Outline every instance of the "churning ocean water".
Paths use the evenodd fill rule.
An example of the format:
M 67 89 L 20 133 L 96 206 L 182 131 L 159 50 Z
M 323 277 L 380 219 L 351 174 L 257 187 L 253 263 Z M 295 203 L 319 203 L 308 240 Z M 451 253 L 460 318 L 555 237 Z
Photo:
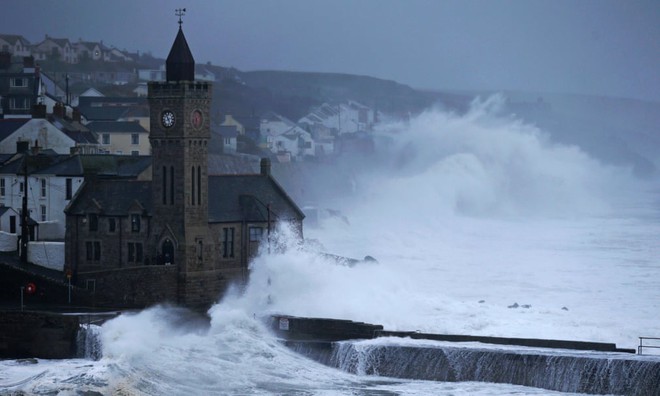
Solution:
M 283 225 L 278 232 L 279 248 L 258 256 L 251 265 L 251 279 L 245 290 L 232 292 L 210 310 L 211 326 L 199 326 L 181 319 L 181 309 L 158 307 L 113 319 L 96 330 L 102 343 L 102 359 L 40 360 L 35 363 L 9 360 L 0 362 L 0 394 L 86 395 L 93 394 L 145 395 L 231 394 L 242 395 L 545 395 L 557 392 L 520 386 L 471 382 L 451 383 L 405 380 L 350 374 L 315 363 L 283 347 L 262 322 L 271 313 L 349 319 L 381 324 L 387 329 L 459 334 L 613 342 L 622 348 L 636 348 L 639 336 L 660 336 L 660 247 L 660 192 L 651 182 L 635 180 L 629 169 L 602 164 L 577 148 L 555 144 L 540 130 L 517 119 L 493 115 L 498 98 L 475 103 L 465 115 L 432 110 L 404 124 L 390 124 L 377 130 L 381 143 L 377 167 L 364 164 L 354 174 L 353 191 L 316 204 L 329 214 L 305 230 L 307 244 L 294 243 Z M 377 259 L 347 267 L 332 262 L 319 251 L 358 258 L 369 255 Z

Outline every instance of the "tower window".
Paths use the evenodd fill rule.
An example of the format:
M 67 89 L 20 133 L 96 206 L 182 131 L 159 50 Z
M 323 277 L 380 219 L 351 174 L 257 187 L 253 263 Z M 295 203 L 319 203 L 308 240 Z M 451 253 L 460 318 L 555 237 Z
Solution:
M 170 204 L 173 205 L 174 205 L 174 168 L 172 165 L 170 168 Z
M 165 204 L 167 203 L 167 190 L 166 192 L 167 186 L 167 167 L 163 165 L 162 170 L 162 174 L 163 172 L 162 179 L 162 203 Z
M 197 168 L 197 201 L 198 205 L 201 205 L 201 168 L 199 165 Z
M 194 165 L 191 169 L 191 181 L 192 185 L 191 194 L 191 205 L 194 206 L 195 204 L 195 168 Z

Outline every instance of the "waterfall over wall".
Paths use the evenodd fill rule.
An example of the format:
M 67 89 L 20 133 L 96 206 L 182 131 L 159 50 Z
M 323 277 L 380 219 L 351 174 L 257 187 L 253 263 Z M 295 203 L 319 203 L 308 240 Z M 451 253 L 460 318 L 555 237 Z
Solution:
M 80 328 L 77 333 L 76 338 L 76 354 L 78 358 L 82 358 L 98 360 L 102 357 L 102 347 L 100 339 L 100 326 L 89 324 L 84 325 L 80 325 Z
M 497 349 L 438 346 L 379 345 L 375 343 L 350 341 L 330 343 L 298 342 L 288 340 L 287 345 L 298 352 L 327 365 L 360 375 L 374 375 L 410 379 L 444 381 L 450 382 L 473 381 L 513 384 L 566 392 L 598 394 L 660 395 L 660 359 L 612 353 L 574 353 L 556 350 L 545 351 L 521 349 Z

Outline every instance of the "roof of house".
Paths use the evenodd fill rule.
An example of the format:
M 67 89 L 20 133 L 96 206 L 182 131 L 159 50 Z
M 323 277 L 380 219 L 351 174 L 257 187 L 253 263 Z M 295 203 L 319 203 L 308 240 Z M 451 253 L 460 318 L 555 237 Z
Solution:
M 66 214 L 81 215 L 91 212 L 97 212 L 104 215 L 113 216 L 126 216 L 131 208 L 136 202 L 145 209 L 148 214 L 152 212 L 151 181 L 126 180 L 108 179 L 92 179 L 86 181 L 69 205 L 65 210 Z
M 11 207 L 7 206 L 0 206 L 0 216 L 4 215 L 5 213 L 9 211 L 13 211 L 15 213 L 19 213 Z
M 238 116 L 232 115 L 232 118 L 242 125 L 244 128 L 249 129 L 257 129 L 257 131 L 260 127 L 261 120 L 259 117 L 253 116 Z
M 53 116 L 50 120 L 55 127 L 60 130 L 70 138 L 79 144 L 98 144 L 98 141 L 94 133 L 84 125 L 76 121 L 71 121 L 58 117 Z
M 149 132 L 136 121 L 95 121 L 86 125 L 92 132 L 99 133 L 103 132 L 124 133 L 145 133 Z
M 4 140 L 18 129 L 31 120 L 27 118 L 11 118 L 9 119 L 0 119 L 0 141 Z
M 213 133 L 218 134 L 224 138 L 234 138 L 238 136 L 238 131 L 236 126 L 232 125 L 228 126 L 224 126 L 214 127 L 212 130 Z
M 273 221 L 282 220 L 303 219 L 304 215 L 295 203 L 272 177 L 260 175 L 222 175 L 209 177 L 209 223 L 245 221 L 252 222 L 266 222 L 269 218 Z M 119 216 L 126 216 L 131 207 L 137 202 L 149 214 L 153 214 L 152 195 L 151 196 L 152 181 L 105 179 L 91 179 L 85 183 L 65 211 L 69 214 L 80 215 L 90 212 L 99 212 L 106 215 Z
M 91 97 L 83 96 L 79 98 L 78 110 L 84 115 L 87 120 L 108 121 L 112 121 L 117 120 L 125 115 L 129 109 L 142 108 L 146 108 L 147 104 L 147 99 L 143 97 Z
M 17 41 L 20 41 L 25 44 L 30 44 L 30 42 L 22 36 L 20 35 L 4 34 L 0 34 L 0 39 L 1 39 L 9 43 L 14 44 L 14 46 Z
M 255 175 L 229 175 L 209 176 L 209 222 L 230 222 L 240 220 L 251 222 L 265 222 L 269 219 L 268 206 L 270 203 L 270 219 L 274 221 L 280 220 L 303 219 L 304 215 L 292 199 L 288 196 L 284 190 L 271 176 Z

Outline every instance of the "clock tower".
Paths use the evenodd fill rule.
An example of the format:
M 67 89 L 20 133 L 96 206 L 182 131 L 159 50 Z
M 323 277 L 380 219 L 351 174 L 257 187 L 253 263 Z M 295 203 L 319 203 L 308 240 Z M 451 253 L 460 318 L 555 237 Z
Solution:
M 194 81 L 195 62 L 181 27 L 181 19 L 179 19 L 179 29 L 166 61 L 166 82 L 148 82 L 148 101 L 150 108 L 150 141 L 152 149 L 152 199 L 153 211 L 150 247 L 159 264 L 174 265 L 178 267 L 178 304 L 195 305 L 197 293 L 191 285 L 201 283 L 196 278 L 212 269 L 214 260 L 208 222 L 208 145 L 210 137 L 210 105 L 212 94 L 212 85 L 207 82 Z M 183 10 L 177 10 L 177 15 L 181 16 Z

